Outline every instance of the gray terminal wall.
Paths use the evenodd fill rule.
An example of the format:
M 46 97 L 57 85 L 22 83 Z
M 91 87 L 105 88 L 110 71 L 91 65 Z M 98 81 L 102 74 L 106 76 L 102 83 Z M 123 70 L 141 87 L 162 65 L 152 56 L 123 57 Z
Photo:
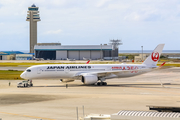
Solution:
M 68 57 L 68 59 L 83 60 L 83 58 L 94 60 L 101 59 L 101 58 L 104 59 L 104 57 L 112 57 L 113 54 L 113 57 L 117 57 L 118 55 L 118 49 L 114 51 L 110 50 L 101 50 L 103 51 L 99 50 L 72 50 L 74 51 L 66 50 L 60 50 L 52 51 L 54 50 L 49 51 L 45 50 L 37 50 L 35 53 L 35 57 L 38 58 L 44 58 L 45 60 L 49 59 L 50 60 L 66 60 Z
M 103 52 L 101 51 L 68 51 L 67 54 L 67 58 L 71 59 L 82 60 L 83 60 L 83 58 L 96 60 L 101 58 L 101 53 L 103 58 Z M 60 53 L 59 56 L 61 56 Z

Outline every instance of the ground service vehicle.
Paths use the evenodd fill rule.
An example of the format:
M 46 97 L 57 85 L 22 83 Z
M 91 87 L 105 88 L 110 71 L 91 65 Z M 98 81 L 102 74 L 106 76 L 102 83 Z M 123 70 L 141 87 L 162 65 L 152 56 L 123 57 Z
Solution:
M 17 85 L 17 87 L 32 87 L 33 85 L 31 80 L 24 80 L 26 81 L 19 82 Z

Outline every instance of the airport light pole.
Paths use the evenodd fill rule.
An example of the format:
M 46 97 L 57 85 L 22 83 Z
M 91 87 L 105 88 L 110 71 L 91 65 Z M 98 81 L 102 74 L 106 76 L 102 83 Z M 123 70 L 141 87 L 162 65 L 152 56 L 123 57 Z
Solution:
M 79 120 L 78 115 L 78 107 L 76 107 L 77 116 L 77 120 Z
M 83 106 L 83 120 L 84 120 L 84 104 Z
M 101 45 L 101 62 L 102 60 L 102 43 Z
M 141 46 L 142 50 L 142 63 L 143 61 L 143 46 Z

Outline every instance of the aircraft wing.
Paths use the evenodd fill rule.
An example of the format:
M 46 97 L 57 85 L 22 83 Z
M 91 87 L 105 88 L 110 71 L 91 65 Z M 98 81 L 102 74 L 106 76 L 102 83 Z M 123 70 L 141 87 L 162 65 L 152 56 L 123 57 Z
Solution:
M 104 71 L 90 72 L 84 72 L 78 73 L 74 76 L 77 77 L 79 77 L 85 75 L 86 74 L 97 75 L 99 77 L 106 77 L 112 74 L 116 75 L 116 74 L 120 75 L 118 74 L 123 74 L 131 72 L 131 73 L 140 72 L 144 72 L 152 70 L 153 69 L 148 69 L 150 68 L 146 69 L 142 69 L 128 70 L 120 70 L 108 71 Z
M 104 71 L 90 72 L 82 72 L 75 74 L 75 76 L 73 77 L 78 78 L 84 75 L 89 74 L 93 75 L 97 75 L 97 77 L 108 77 L 110 75 L 115 74 L 113 75 L 118 75 L 128 73 L 133 73 L 142 72 L 143 73 L 156 70 L 159 70 L 166 62 L 163 63 L 163 64 L 158 67 L 154 68 L 147 68 L 141 69 L 127 70 L 120 70 L 108 71 Z

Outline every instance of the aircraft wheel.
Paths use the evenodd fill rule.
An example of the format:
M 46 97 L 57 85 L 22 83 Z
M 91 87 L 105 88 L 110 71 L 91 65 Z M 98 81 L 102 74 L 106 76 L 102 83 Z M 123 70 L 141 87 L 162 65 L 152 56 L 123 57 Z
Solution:
M 100 82 L 100 86 L 103 86 L 103 82 Z
M 103 82 L 98 82 L 97 84 L 98 86 L 102 86 L 103 84 Z
M 98 82 L 97 85 L 100 86 L 100 82 Z
M 108 84 L 105 82 L 103 82 L 103 85 L 106 86 Z
M 97 85 L 100 86 L 106 86 L 108 84 L 105 82 L 98 82 Z

